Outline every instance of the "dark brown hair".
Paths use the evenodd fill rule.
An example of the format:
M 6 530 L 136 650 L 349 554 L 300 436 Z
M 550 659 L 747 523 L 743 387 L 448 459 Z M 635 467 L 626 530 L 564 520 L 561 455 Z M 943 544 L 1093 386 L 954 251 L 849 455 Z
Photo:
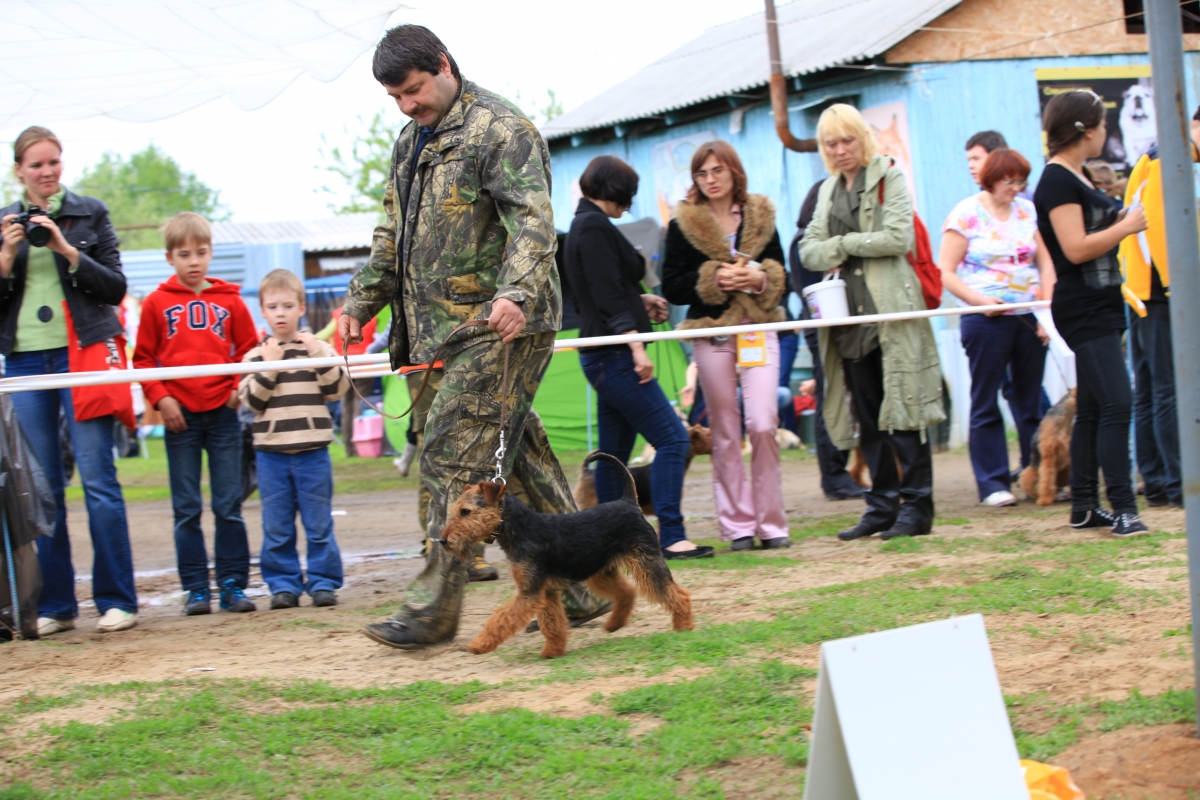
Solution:
M 1008 146 L 1005 138 L 1001 133 L 991 130 L 978 132 L 970 137 L 966 142 L 965 150 L 969 151 L 977 146 L 981 147 L 988 153 Z
M 580 190 L 588 199 L 612 201 L 622 208 L 628 208 L 637 192 L 639 181 L 638 173 L 627 163 L 614 155 L 601 155 L 592 159 L 580 178 Z
M 14 163 L 21 163 L 25 152 L 32 146 L 40 142 L 47 141 L 52 143 L 59 149 L 60 155 L 63 149 L 61 142 L 53 132 L 46 128 L 38 126 L 30 126 L 20 133 L 13 145 Z
M 985 160 L 979 174 L 980 185 L 987 191 L 992 191 L 997 183 L 1007 179 L 1026 180 L 1031 172 L 1031 167 L 1028 161 L 1017 151 L 1009 148 L 999 148 L 992 151 Z
M 696 149 L 691 162 L 691 172 L 693 176 L 699 171 L 710 155 L 714 155 L 720 163 L 733 174 L 733 203 L 744 204 L 747 197 L 747 181 L 744 169 L 736 151 L 729 143 L 719 140 L 713 140 L 702 144 Z M 687 200 L 694 204 L 707 203 L 708 199 L 693 178 L 693 183 L 687 194 Z
M 1070 147 L 1083 138 L 1086 131 L 1096 128 L 1103 122 L 1106 112 L 1102 99 L 1093 92 L 1086 90 L 1073 90 L 1054 96 L 1043 111 L 1043 129 L 1046 135 L 1046 147 L 1051 157 Z
M 388 86 L 401 86 L 414 69 L 437 75 L 441 70 L 440 56 L 445 56 L 454 77 L 461 80 L 461 75 L 456 62 L 440 39 L 428 29 L 420 25 L 404 24 L 388 30 L 377 46 L 372 63 L 373 76 L 377 81 Z

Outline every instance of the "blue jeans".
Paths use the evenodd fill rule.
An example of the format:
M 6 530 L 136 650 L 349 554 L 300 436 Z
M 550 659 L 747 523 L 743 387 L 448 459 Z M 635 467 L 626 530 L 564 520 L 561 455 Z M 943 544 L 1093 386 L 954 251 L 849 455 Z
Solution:
M 333 489 L 332 465 L 327 447 L 298 453 L 256 452 L 257 476 L 262 505 L 263 541 L 260 558 L 262 574 L 272 593 L 289 592 L 298 596 L 306 591 L 311 595 L 318 591 L 339 589 L 343 583 L 343 570 L 340 552 L 334 534 L 331 512 Z M 297 548 L 296 516 L 298 511 L 303 523 L 307 541 L 307 581 L 302 569 Z
M 1029 314 L 991 317 L 980 315 L 965 315 L 961 323 L 961 341 L 968 357 L 971 376 L 971 398 L 969 450 L 980 499 L 984 499 L 996 491 L 1010 491 L 1011 471 L 1003 419 L 997 397 L 1007 373 L 1012 375 L 1009 402 L 1018 434 L 1022 467 L 1029 464 L 1032 439 L 1041 419 L 1040 411 L 1046 350 L 1036 335 L 1036 320 Z
M 44 582 L 39 601 L 39 616 L 68 621 L 79 616 L 74 588 L 75 578 L 66 519 L 65 490 L 59 429 L 60 407 L 65 414 L 85 497 L 93 549 L 93 598 L 101 615 L 113 607 L 136 614 L 137 604 L 133 565 L 124 500 L 113 459 L 113 417 L 107 416 L 81 422 L 75 420 L 70 389 L 13 393 L 13 404 L 19 421 L 49 479 L 57 505 L 55 536 L 38 539 L 38 554 Z M 7 377 L 69 373 L 68 352 L 65 347 L 48 350 L 13 353 L 7 359 Z
M 651 481 L 655 511 L 660 525 L 660 546 L 665 548 L 686 538 L 680 506 L 686 461 L 690 448 L 690 437 L 655 379 L 642 385 L 634 369 L 632 353 L 627 347 L 611 350 L 583 350 L 580 356 L 583 373 L 598 395 L 599 449 L 627 463 L 639 433 L 657 450 L 651 469 Z M 615 468 L 600 461 L 596 466 L 595 483 L 598 502 L 603 503 L 618 500 L 624 494 L 624 482 Z
M 241 432 L 236 410 L 222 406 L 215 409 L 197 413 L 181 408 L 188 429 L 177 433 L 166 432 L 165 437 L 174 520 L 174 534 L 179 575 L 184 591 L 209 588 L 208 558 L 201 523 L 203 503 L 201 492 L 202 453 L 207 451 L 212 509 L 215 520 L 214 552 L 217 584 L 234 577 L 243 589 L 248 585 L 250 562 L 248 537 L 241 510 L 242 471 Z
M 1144 481 L 1146 498 L 1161 498 L 1174 502 L 1182 502 L 1182 485 L 1179 438 L 1176 410 L 1175 382 L 1169 304 L 1149 301 L 1146 305 L 1147 315 L 1144 319 L 1130 312 L 1129 340 L 1134 372 L 1134 410 L 1137 462 Z

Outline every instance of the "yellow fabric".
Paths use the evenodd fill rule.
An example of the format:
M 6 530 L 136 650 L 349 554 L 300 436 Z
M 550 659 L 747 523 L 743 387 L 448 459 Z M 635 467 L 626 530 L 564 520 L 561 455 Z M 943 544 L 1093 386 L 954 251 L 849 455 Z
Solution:
M 1073 782 L 1067 769 L 1029 760 L 1021 760 L 1020 763 L 1031 800 L 1086 800 L 1084 794 Z
M 1126 237 L 1121 243 L 1118 255 L 1125 278 L 1122 288 L 1124 298 L 1135 312 L 1144 318 L 1146 311 L 1142 301 L 1149 299 L 1151 290 L 1151 268 L 1157 268 L 1163 288 L 1169 292 L 1169 271 L 1162 191 L 1161 162 L 1157 159 L 1151 160 L 1148 155 L 1143 155 L 1130 173 L 1124 202 L 1127 207 L 1138 201 L 1144 207 L 1148 229 L 1142 234 Z M 1197 149 L 1192 147 L 1193 160 L 1197 160 Z

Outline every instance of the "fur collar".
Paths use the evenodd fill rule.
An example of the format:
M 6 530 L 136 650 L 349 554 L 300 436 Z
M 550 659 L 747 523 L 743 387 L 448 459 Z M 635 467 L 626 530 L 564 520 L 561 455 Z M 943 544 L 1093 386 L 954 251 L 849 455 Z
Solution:
M 676 208 L 676 217 L 681 231 L 691 245 L 710 259 L 724 261 L 729 259 L 729 240 L 706 204 L 695 204 L 683 199 Z M 743 220 L 741 230 L 740 251 L 756 257 L 766 248 L 775 232 L 775 208 L 771 200 L 763 195 L 749 194 L 742 208 Z

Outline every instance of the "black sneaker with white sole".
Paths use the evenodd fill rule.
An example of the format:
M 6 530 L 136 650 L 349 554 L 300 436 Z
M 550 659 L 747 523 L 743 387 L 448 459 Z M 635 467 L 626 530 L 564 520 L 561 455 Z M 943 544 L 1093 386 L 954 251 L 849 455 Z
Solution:
M 1126 538 L 1139 535 L 1149 534 L 1150 532 L 1148 528 L 1140 519 L 1136 513 L 1123 513 L 1116 516 L 1112 529 L 1113 535 L 1119 538 Z
M 1117 515 L 1100 507 L 1082 511 L 1072 511 L 1070 519 L 1070 527 L 1078 529 L 1093 528 L 1111 528 L 1117 522 Z

